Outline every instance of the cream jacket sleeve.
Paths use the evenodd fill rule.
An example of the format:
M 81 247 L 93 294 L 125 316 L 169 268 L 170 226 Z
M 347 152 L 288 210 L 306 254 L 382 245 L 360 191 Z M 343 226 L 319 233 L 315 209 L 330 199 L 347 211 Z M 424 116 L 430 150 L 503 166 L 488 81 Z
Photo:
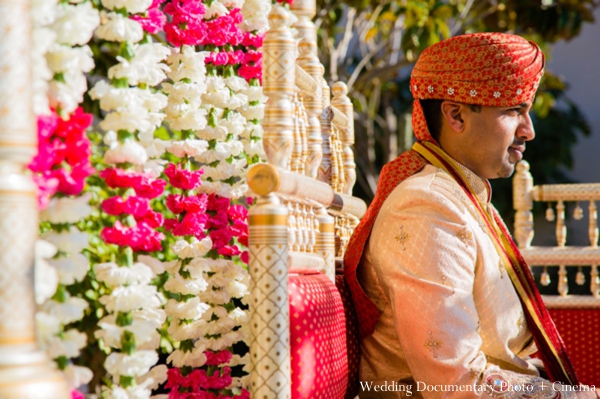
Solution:
M 379 379 L 412 379 L 425 398 L 457 398 L 486 397 L 483 387 L 504 392 L 503 397 L 525 397 L 523 393 L 531 394 L 552 391 L 552 384 L 538 376 L 537 370 L 526 361 L 527 355 L 535 351 L 519 299 L 481 220 L 465 194 L 446 173 L 429 165 L 424 171 L 406 180 L 386 200 L 376 221 L 369 241 L 365 265 L 367 292 L 384 311 L 374 335 L 363 342 L 363 358 L 372 375 Z M 377 368 L 399 367 L 399 374 L 393 375 Z M 387 343 L 382 346 L 381 340 L 398 340 L 396 350 Z M 383 356 L 393 363 L 381 366 L 377 356 Z M 487 202 L 487 192 L 480 192 L 481 198 Z M 379 353 L 382 347 L 388 348 L 390 353 Z M 563 392 L 562 397 L 572 397 L 571 393 Z

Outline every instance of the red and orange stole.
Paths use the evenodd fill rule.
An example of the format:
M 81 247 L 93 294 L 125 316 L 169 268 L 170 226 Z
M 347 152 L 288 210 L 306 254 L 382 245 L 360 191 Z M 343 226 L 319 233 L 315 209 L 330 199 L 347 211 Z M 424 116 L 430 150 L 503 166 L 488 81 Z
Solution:
M 491 237 L 521 300 L 528 324 L 548 373 L 553 380 L 569 384 L 579 384 L 561 339 L 535 285 L 533 276 L 510 235 L 497 215 L 489 215 L 478 201 L 459 167 L 438 145 L 429 132 L 419 99 L 440 99 L 485 106 L 514 106 L 525 102 L 532 101 L 544 69 L 544 56 L 537 45 L 517 36 L 497 33 L 482 33 L 459 36 L 439 43 L 425 50 L 416 64 L 411 77 L 411 90 L 415 99 L 413 107 L 412 122 L 414 133 L 418 140 L 414 147 L 386 165 L 381 172 L 375 197 L 350 240 L 344 259 L 344 272 L 354 303 L 358 318 L 360 338 L 371 335 L 382 313 L 361 288 L 356 276 L 363 252 L 379 210 L 391 192 L 405 179 L 419 171 L 428 163 L 443 169 L 451 175 L 463 189 L 486 222 Z

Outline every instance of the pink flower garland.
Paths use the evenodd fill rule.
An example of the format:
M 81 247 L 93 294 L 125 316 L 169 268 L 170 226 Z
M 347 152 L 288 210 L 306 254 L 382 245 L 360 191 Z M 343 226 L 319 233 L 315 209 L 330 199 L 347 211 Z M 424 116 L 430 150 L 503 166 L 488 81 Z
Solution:
M 132 215 L 136 223 L 132 226 L 124 226 L 122 222 L 117 220 L 112 227 L 105 227 L 101 232 L 100 236 L 105 242 L 131 248 L 135 252 L 143 251 L 150 252 L 158 251 L 162 249 L 161 241 L 164 239 L 164 235 L 154 229 L 162 226 L 164 219 L 162 214 L 154 212 L 150 206 L 150 200 L 162 194 L 166 184 L 165 180 L 155 179 L 147 174 L 121 170 L 116 168 L 108 168 L 99 173 L 110 188 L 132 188 L 136 195 L 125 198 L 114 196 L 103 201 L 102 208 L 105 213 L 116 216 L 125 215 Z
M 38 202 L 38 207 L 43 210 L 47 205 L 51 196 L 58 192 L 68 195 L 77 195 L 83 190 L 86 178 L 95 172 L 90 162 L 91 144 L 85 133 L 92 121 L 92 116 L 83 112 L 82 108 L 78 108 L 65 120 L 61 119 L 54 111 L 49 115 L 38 116 L 38 153 L 29 164 L 29 168 L 34 174 L 33 178 L 39 187 Z

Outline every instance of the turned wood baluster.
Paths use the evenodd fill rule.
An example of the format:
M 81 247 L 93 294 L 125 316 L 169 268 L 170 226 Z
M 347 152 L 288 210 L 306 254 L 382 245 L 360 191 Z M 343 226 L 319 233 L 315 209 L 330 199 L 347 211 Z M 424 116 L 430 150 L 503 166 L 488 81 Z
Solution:
M 322 89 L 319 83 L 323 80 L 324 68 L 317 56 L 317 48 L 315 42 L 302 39 L 298 45 L 299 55 L 297 61 L 298 65 L 310 75 L 317 84 L 315 87 L 315 92 L 310 95 L 304 97 L 304 103 L 308 116 L 307 136 L 308 146 L 308 158 L 306 164 L 306 175 L 316 179 L 323 154 L 320 116 L 323 110 Z
M 565 222 L 565 206 L 563 200 L 558 200 L 556 208 L 557 217 L 556 226 L 556 231 L 557 245 L 560 247 L 564 247 L 566 243 L 566 239 L 567 233 Z
M 591 275 L 590 288 L 592 295 L 596 298 L 600 297 L 600 279 L 598 271 L 598 265 L 592 265 L 591 268 Z
M 598 216 L 597 213 L 597 208 L 594 200 L 591 200 L 589 206 L 589 227 L 588 229 L 590 242 L 590 246 L 597 247 L 599 236 L 599 231 L 597 223 Z
M 521 161 L 516 166 L 516 172 L 513 181 L 513 206 L 516 211 L 514 224 L 515 234 L 515 238 L 518 244 L 519 248 L 528 248 L 531 244 L 534 235 L 532 210 L 533 206 L 533 201 L 531 192 L 533 188 L 533 178 L 529 172 L 530 166 L 526 161 Z
M 300 104 L 299 97 L 296 93 L 293 101 L 294 109 L 294 135 L 292 156 L 291 163 L 291 169 L 292 171 L 301 173 L 301 167 L 303 171 L 303 164 L 301 164 L 302 150 L 302 143 L 301 130 L 303 121 L 301 117 Z
M 566 296 L 568 293 L 568 284 L 567 273 L 565 265 L 561 265 L 559 266 L 558 279 L 558 291 L 560 296 Z
M 323 153 L 317 179 L 331 185 L 332 174 L 332 159 L 331 161 L 332 151 L 330 144 L 330 138 L 333 115 L 331 108 L 330 100 L 331 92 L 326 80 L 322 78 L 323 102 L 323 111 L 320 116 L 321 128 L 323 142 L 322 149 Z
M 316 13 L 316 0 L 294 0 L 290 5 L 290 10 L 298 17 L 297 21 L 292 25 L 298 32 L 297 39 L 301 39 L 305 38 L 316 43 L 317 41 L 317 28 L 312 20 Z
M 343 112 L 349 122 L 346 129 L 341 131 L 339 138 L 342 145 L 342 165 L 344 173 L 344 184 L 340 191 L 345 194 L 352 195 L 352 190 L 356 181 L 356 167 L 352 147 L 355 141 L 354 133 L 353 104 L 347 95 L 349 90 L 344 82 L 336 82 L 333 87 L 333 93 L 334 97 L 331 101 L 332 106 Z

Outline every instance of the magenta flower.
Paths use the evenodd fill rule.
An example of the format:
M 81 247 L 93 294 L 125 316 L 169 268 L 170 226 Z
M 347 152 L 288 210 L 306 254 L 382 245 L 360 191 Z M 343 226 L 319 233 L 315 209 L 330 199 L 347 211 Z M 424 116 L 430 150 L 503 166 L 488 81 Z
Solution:
M 227 350 L 223 350 L 218 352 L 207 351 L 204 353 L 207 358 L 206 365 L 212 365 L 216 366 L 227 363 L 231 360 L 232 356 L 231 352 Z
M 163 193 L 166 183 L 163 179 L 155 179 L 148 174 L 126 171 L 115 168 L 108 168 L 103 170 L 99 173 L 100 177 L 104 179 L 107 185 L 112 188 L 133 188 L 138 196 L 151 199 L 157 197 Z
M 150 206 L 150 201 L 146 198 L 136 196 L 132 196 L 125 199 L 118 196 L 114 196 L 103 201 L 102 208 L 104 212 L 111 215 L 130 214 L 136 217 L 140 217 L 151 211 Z
M 155 34 L 162 30 L 167 20 L 166 15 L 158 8 L 149 8 L 146 13 L 146 16 L 136 15 L 130 16 L 131 19 L 137 21 L 141 25 L 143 30 L 151 34 Z
M 230 206 L 230 199 L 226 197 L 222 197 L 211 193 L 208 197 L 208 202 L 207 209 L 210 211 L 223 212 L 227 212 Z
M 167 197 L 166 204 L 168 209 L 175 214 L 179 214 L 185 212 L 199 212 L 203 213 L 206 211 L 208 200 L 208 196 L 205 194 L 199 194 L 192 196 L 187 197 L 182 195 L 177 195 L 171 194 Z
M 106 227 L 102 230 L 100 236 L 105 242 L 122 246 L 130 246 L 132 250 L 137 252 L 141 251 L 154 252 L 162 249 L 161 241 L 164 239 L 164 235 L 156 231 L 144 222 L 139 223 L 135 226 L 130 228 L 125 227 L 117 220 L 112 228 Z
M 208 220 L 208 216 L 203 213 L 187 213 L 180 222 L 178 219 L 166 219 L 164 222 L 164 227 L 174 235 L 177 236 L 194 236 L 199 239 L 206 237 L 204 232 L 206 224 Z
M 178 165 L 171 163 L 165 168 L 164 172 L 169 179 L 170 184 L 174 187 L 185 190 L 191 190 L 200 186 L 201 184 L 201 177 L 204 171 L 203 170 L 191 171 L 183 169 L 180 169 Z
M 255 35 L 250 32 L 246 32 L 243 37 L 241 44 L 246 47 L 251 47 L 258 48 L 262 47 L 264 38 L 264 34 L 262 35 Z

